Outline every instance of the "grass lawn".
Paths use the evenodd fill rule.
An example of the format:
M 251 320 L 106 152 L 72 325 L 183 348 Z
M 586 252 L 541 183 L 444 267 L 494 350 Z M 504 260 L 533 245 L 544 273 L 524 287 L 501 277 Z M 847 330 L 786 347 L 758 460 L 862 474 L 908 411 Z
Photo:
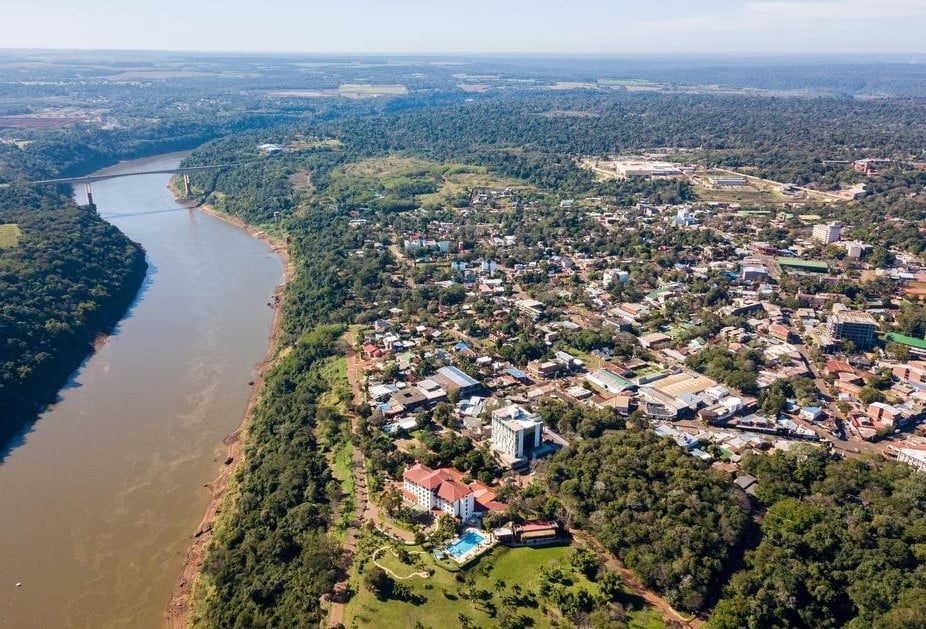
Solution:
M 356 490 L 353 472 L 353 445 L 350 440 L 350 420 L 346 415 L 351 395 L 347 378 L 346 357 L 340 356 L 326 359 L 319 369 L 319 374 L 327 385 L 327 390 L 319 397 L 319 404 L 330 408 L 340 414 L 316 425 L 315 434 L 320 447 L 324 449 L 333 476 L 339 482 L 343 497 L 338 506 L 338 518 L 331 530 L 331 535 L 340 542 L 344 541 L 353 519 L 356 500 Z
M 347 404 L 351 397 L 347 376 L 346 357 L 340 356 L 326 359 L 320 370 L 320 374 L 328 386 L 328 390 L 324 392 L 320 399 L 320 404 L 327 406 L 341 413 L 345 413 L 348 409 Z
M 449 172 L 442 180 L 438 191 L 430 194 L 419 195 L 418 199 L 423 204 L 441 204 L 463 193 L 467 193 L 472 189 L 477 187 L 499 189 L 510 187 L 517 189 L 526 189 L 525 182 L 490 173 L 483 167 L 472 167 L 472 172 Z M 459 166 L 455 168 L 463 168 Z
M 348 97 L 370 97 L 384 95 L 403 95 L 408 93 L 407 86 L 396 84 L 391 85 L 383 84 L 379 85 L 375 84 L 342 84 L 338 90 L 340 95 Z
M 0 224 L 0 249 L 5 249 L 17 247 L 22 234 L 20 227 L 16 224 Z
M 405 576 L 423 569 L 433 573 L 429 579 L 416 576 L 396 582 L 408 592 L 399 601 L 394 597 L 386 601 L 377 600 L 363 584 L 363 578 L 355 562 L 351 578 L 355 594 L 346 607 L 344 621 L 346 627 L 375 626 L 379 628 L 407 628 L 419 623 L 425 627 L 441 628 L 460 626 L 459 615 L 466 614 L 472 626 L 487 627 L 497 625 L 507 613 L 521 614 L 520 626 L 550 627 L 563 618 L 553 603 L 537 594 L 541 571 L 559 569 L 564 575 L 562 586 L 565 590 L 573 592 L 583 589 L 596 596 L 599 592 L 598 586 L 570 567 L 571 546 L 557 546 L 537 548 L 495 548 L 466 569 L 453 573 L 441 568 L 430 554 L 422 554 L 418 565 L 402 564 L 392 550 L 379 553 L 379 562 L 397 574 Z M 630 626 L 642 629 L 654 629 L 664 626 L 659 616 L 628 595 L 623 602 L 628 609 Z M 383 544 L 369 538 L 365 541 L 369 546 L 379 547 Z M 468 593 L 483 591 L 483 600 L 477 600 Z M 406 547 L 410 553 L 421 551 L 421 547 Z M 365 570 L 373 566 L 368 560 Z M 514 594 L 520 590 L 520 598 Z
M 389 548 L 377 553 L 376 562 L 377 564 L 393 574 L 398 580 L 416 579 L 421 580 L 424 578 L 416 575 L 430 570 L 434 570 L 430 557 L 426 552 L 417 547 L 409 553 L 410 562 L 404 563 L 400 560 L 394 549 L 390 546 Z
M 572 346 L 565 346 L 564 351 L 583 361 L 587 370 L 591 371 L 599 368 L 603 365 L 605 361 L 587 352 L 582 351 Z
M 353 445 L 348 439 L 339 448 L 334 451 L 331 467 L 333 476 L 340 482 L 342 493 L 344 497 L 339 504 L 339 518 L 332 530 L 332 535 L 342 543 L 353 518 L 356 496 L 356 490 L 354 477 L 352 472 L 353 462 Z

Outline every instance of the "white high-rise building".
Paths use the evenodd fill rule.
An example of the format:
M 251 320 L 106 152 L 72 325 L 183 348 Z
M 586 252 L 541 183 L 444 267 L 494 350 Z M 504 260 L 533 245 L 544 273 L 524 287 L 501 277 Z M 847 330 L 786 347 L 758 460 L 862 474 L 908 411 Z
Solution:
M 514 404 L 495 410 L 492 414 L 492 448 L 497 452 L 508 462 L 531 459 L 534 451 L 541 445 L 543 424 L 539 415 L 528 412 L 520 406 Z
M 829 244 L 840 241 L 842 225 L 836 221 L 828 223 L 815 225 L 813 229 L 813 238 L 825 244 Z

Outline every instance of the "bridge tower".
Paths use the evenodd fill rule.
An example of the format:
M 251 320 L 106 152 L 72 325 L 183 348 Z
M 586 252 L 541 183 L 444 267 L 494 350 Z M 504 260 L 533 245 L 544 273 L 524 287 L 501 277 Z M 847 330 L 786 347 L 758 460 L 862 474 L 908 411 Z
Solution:
M 189 174 L 184 174 L 183 177 L 184 189 L 184 193 L 187 198 L 190 198 L 191 194 L 191 187 L 190 178 Z
M 85 182 L 85 188 L 87 199 L 87 206 L 91 209 L 95 211 L 96 209 L 95 202 L 94 204 L 92 193 L 92 187 L 90 182 Z

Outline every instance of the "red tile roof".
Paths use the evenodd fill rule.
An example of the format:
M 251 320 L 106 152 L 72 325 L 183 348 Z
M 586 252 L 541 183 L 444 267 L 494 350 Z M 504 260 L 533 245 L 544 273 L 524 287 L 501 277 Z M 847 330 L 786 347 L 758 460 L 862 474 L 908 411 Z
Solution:
M 417 485 L 432 489 L 441 483 L 441 479 L 436 477 L 435 471 L 424 465 L 419 463 L 406 470 L 403 475 L 404 479 L 408 480 Z
M 458 482 L 462 479 L 463 475 L 460 471 L 453 468 L 446 468 L 432 469 L 422 464 L 417 464 L 405 471 L 403 477 L 415 484 L 426 488 L 432 490 L 436 488 L 443 482 L 449 481 Z
M 455 502 L 471 494 L 472 490 L 467 486 L 454 480 L 445 480 L 440 483 L 437 495 L 442 499 L 448 502 Z
M 480 507 L 488 511 L 499 512 L 503 512 L 508 510 L 508 504 L 493 500 L 489 502 L 485 503 L 480 501 L 479 504 Z
M 404 472 L 403 478 L 430 491 L 436 491 L 439 497 L 449 502 L 454 502 L 473 493 L 473 489 L 461 482 L 463 474 L 454 468 L 441 468 L 434 470 L 422 464 L 416 464 Z M 494 500 L 494 493 L 488 490 L 488 486 L 479 483 L 489 495 Z
M 550 530 L 554 530 L 558 528 L 557 522 L 553 522 L 538 520 L 533 520 L 531 521 L 527 521 L 516 527 L 519 532 L 533 532 Z

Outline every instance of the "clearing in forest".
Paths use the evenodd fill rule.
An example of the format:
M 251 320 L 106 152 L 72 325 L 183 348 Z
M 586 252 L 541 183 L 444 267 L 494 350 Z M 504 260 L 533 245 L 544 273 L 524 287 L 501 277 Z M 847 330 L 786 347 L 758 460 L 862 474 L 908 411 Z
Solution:
M 0 249 L 8 249 L 17 247 L 22 234 L 20 227 L 16 224 L 0 224 Z
M 428 205 L 461 205 L 467 203 L 469 191 L 475 188 L 487 188 L 498 189 L 511 188 L 523 190 L 532 188 L 523 181 L 490 172 L 486 166 L 456 163 L 440 163 L 415 157 L 391 155 L 390 156 L 371 158 L 348 164 L 335 170 L 331 176 L 332 184 L 329 192 L 336 197 L 349 199 L 355 203 L 375 205 L 395 204 L 403 209 Z

